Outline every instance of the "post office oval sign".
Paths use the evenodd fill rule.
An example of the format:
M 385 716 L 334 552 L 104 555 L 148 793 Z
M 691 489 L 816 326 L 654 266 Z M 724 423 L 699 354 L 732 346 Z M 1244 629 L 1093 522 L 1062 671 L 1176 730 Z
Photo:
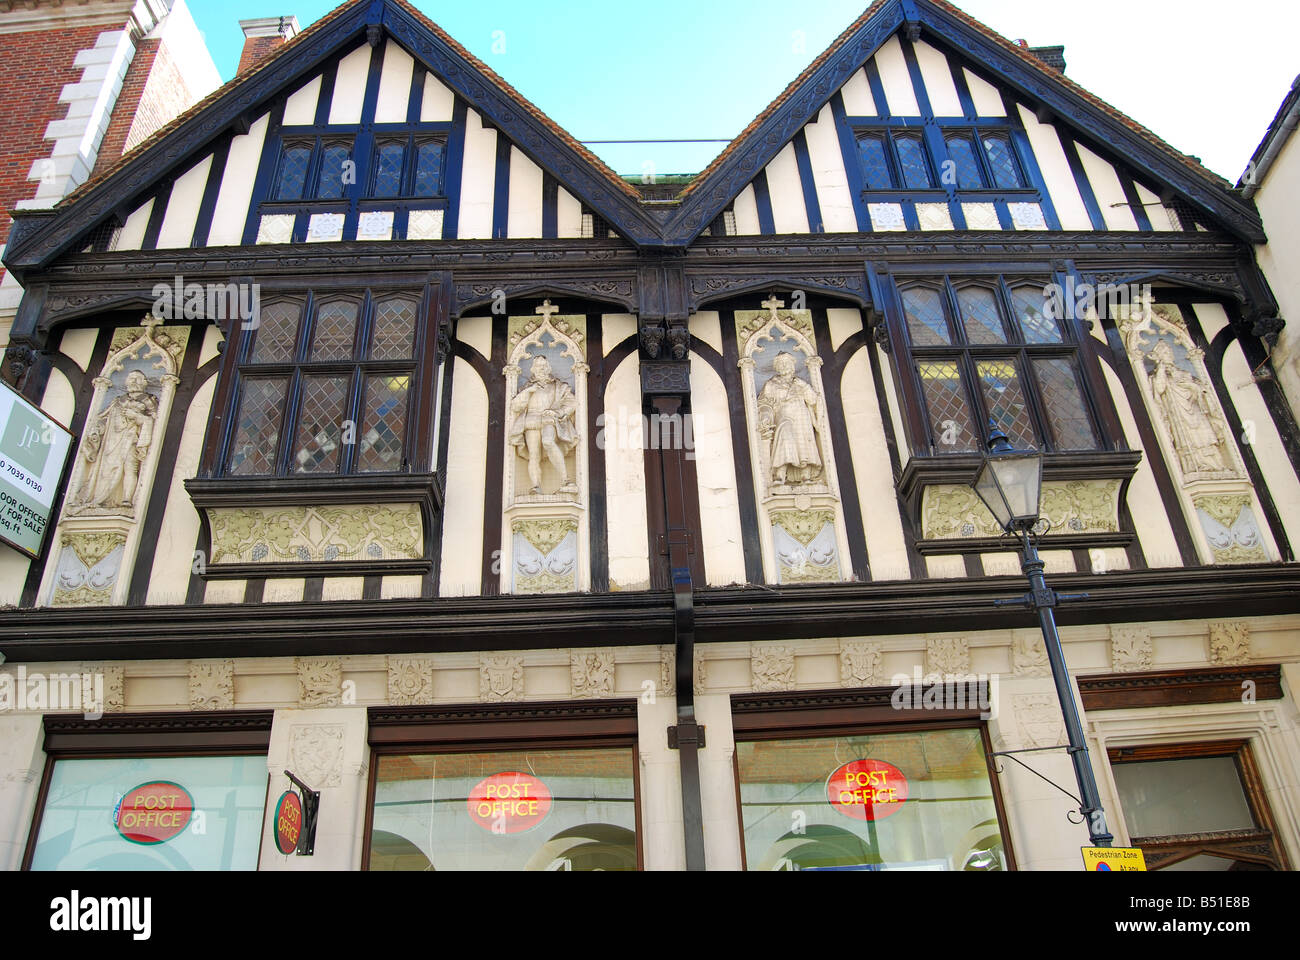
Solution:
M 276 837 L 276 847 L 281 854 L 288 855 L 296 851 L 300 839 L 303 822 L 303 810 L 300 798 L 295 791 L 290 790 L 285 792 L 279 799 L 275 811 Z
M 512 834 L 524 832 L 540 824 L 549 813 L 552 805 L 552 795 L 546 784 L 534 776 L 520 772 L 503 772 L 485 778 L 470 791 L 467 803 L 469 816 L 481 828 L 497 834 Z
M 860 759 L 845 764 L 834 771 L 827 780 L 827 800 L 837 812 L 847 817 L 867 821 L 880 820 L 901 810 L 908 797 L 908 782 L 902 771 L 888 762 L 870 759 Z
M 193 798 L 186 788 L 172 781 L 149 781 L 126 791 L 114 812 L 114 825 L 120 835 L 128 841 L 146 845 L 153 845 L 166 842 L 177 836 L 189 825 L 194 809 Z

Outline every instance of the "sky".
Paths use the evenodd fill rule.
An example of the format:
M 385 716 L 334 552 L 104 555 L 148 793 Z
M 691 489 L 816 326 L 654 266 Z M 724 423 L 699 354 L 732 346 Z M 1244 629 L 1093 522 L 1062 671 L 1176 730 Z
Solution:
M 481 0 L 477 3 L 413 0 L 416 6 L 579 140 L 732 139 L 867 7 L 867 0 L 659 0 L 652 4 L 618 0 Z M 1025 38 L 1032 46 L 1065 45 L 1067 76 L 1224 177 L 1236 183 L 1300 69 L 1296 40 L 1300 26 L 1299 0 L 958 0 L 958 7 L 1011 40 Z M 234 76 L 243 42 L 238 20 L 293 14 L 303 29 L 338 5 L 334 0 L 187 0 L 224 80 Z M 726 143 L 620 144 L 589 147 L 620 174 L 698 173 Z

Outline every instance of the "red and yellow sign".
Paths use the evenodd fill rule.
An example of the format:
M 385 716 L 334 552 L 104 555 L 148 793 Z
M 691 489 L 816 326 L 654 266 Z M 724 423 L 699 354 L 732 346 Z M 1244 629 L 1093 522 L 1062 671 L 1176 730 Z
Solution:
M 1124 872 L 1147 871 L 1144 856 L 1141 848 L 1096 847 L 1081 847 L 1085 870 L 1100 872 Z
M 276 846 L 280 853 L 287 855 L 294 853 L 298 845 L 303 822 L 303 810 L 300 798 L 295 791 L 290 790 L 285 792 L 279 799 L 275 811 Z
M 882 819 L 899 811 L 908 797 L 908 781 L 899 769 L 888 762 L 869 759 L 861 759 L 845 764 L 832 773 L 827 782 L 828 801 L 837 812 L 854 819 L 870 821 Z
M 153 781 L 134 787 L 123 796 L 114 814 L 114 825 L 121 836 L 128 841 L 148 845 L 163 843 L 175 837 L 188 826 L 194 809 L 193 798 L 184 787 L 169 781 Z
M 498 834 L 512 834 L 526 831 L 541 823 L 549 813 L 552 805 L 552 795 L 544 783 L 535 777 L 519 772 L 504 772 L 485 778 L 470 791 L 467 803 L 470 818 L 482 828 Z

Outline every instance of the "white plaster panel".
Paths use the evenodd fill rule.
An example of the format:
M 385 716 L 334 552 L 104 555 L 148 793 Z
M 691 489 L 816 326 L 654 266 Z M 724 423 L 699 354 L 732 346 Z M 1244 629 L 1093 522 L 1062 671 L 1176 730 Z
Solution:
M 601 320 L 601 338 L 603 355 L 607 356 L 628 337 L 637 334 L 637 317 L 632 314 L 603 314 Z
M 417 575 L 409 576 L 384 576 L 381 585 L 381 599 L 397 599 L 418 598 L 422 596 L 424 578 Z
M 1119 380 L 1107 364 L 1101 364 L 1130 449 L 1141 450 L 1144 455 L 1128 488 L 1126 500 L 1148 566 L 1153 568 L 1182 566 L 1181 555 L 1150 464 L 1150 452 L 1143 448 L 1134 415 Z
M 304 596 L 305 588 L 305 578 L 275 578 L 267 580 L 264 587 L 263 598 L 263 603 L 292 602 L 301 602 Z
M 810 228 L 803 195 L 803 190 L 793 143 L 788 143 L 766 167 L 766 173 L 773 216 L 774 229 L 777 234 L 809 233 Z
M 882 86 L 891 115 L 903 117 L 919 117 L 921 113 L 899 39 L 896 35 L 890 37 L 879 49 L 874 58 L 881 80 Z
M 1137 229 L 1137 224 L 1129 205 L 1118 176 L 1113 166 L 1081 144 L 1077 144 L 1078 153 L 1108 229 L 1116 231 L 1131 231 Z
M 483 524 L 486 483 L 486 445 L 488 441 L 488 403 L 486 387 L 472 366 L 458 356 L 455 361 L 453 379 L 451 419 L 452 428 L 449 440 L 446 500 L 439 591 L 442 596 L 479 595 L 482 583 Z
M 966 577 L 966 569 L 963 557 L 959 555 L 927 555 L 925 560 L 928 576 L 932 579 L 956 579 Z
M 623 360 L 607 381 L 604 396 L 604 423 L 609 570 L 612 589 L 615 583 L 622 590 L 649 589 L 649 542 L 646 512 L 646 495 L 644 438 L 640 429 L 642 414 L 639 362 L 635 353 Z
M 865 346 L 856 351 L 845 366 L 841 382 L 841 396 L 859 502 L 861 506 L 869 561 L 873 580 L 910 578 L 910 567 L 885 433 L 886 428 L 878 403 Z M 830 309 L 828 313 L 833 338 L 837 325 L 845 329 L 847 315 L 856 318 L 859 330 L 862 324 L 858 310 Z
M 691 335 L 699 339 L 710 346 L 721 355 L 723 350 L 720 315 L 717 311 L 700 311 L 690 317 L 688 322 Z
M 491 341 L 492 319 L 489 315 L 475 317 L 461 317 L 457 323 L 457 338 L 474 349 L 487 360 L 491 357 Z
M 207 243 L 208 246 L 241 246 L 264 140 L 269 124 L 269 116 L 263 115 L 251 126 L 248 134 L 235 137 L 232 141 Z M 139 249 L 139 244 L 128 249 Z
M 405 123 L 407 118 L 414 62 L 412 58 L 399 44 L 390 39 L 386 43 L 379 87 L 375 121 L 379 123 Z
M 112 249 L 120 251 L 137 250 L 141 249 L 155 202 L 154 198 L 150 198 L 147 202 L 130 214 L 127 218 L 117 237 Z
M 458 239 L 489 239 L 492 233 L 497 131 L 483 128 L 479 114 L 471 109 L 467 112 L 458 227 Z
M 696 450 L 696 462 L 706 579 L 710 587 L 746 582 L 745 568 L 728 402 L 725 386 L 709 365 L 693 352 L 691 356 L 692 417 Z
M 0 869 L 13 872 L 20 869 L 30 828 L 34 817 L 36 800 L 46 759 L 43 749 L 44 738 L 43 717 L 40 713 L 0 715 Z
M 644 867 L 647 871 L 684 870 L 686 866 L 681 794 L 680 766 L 677 751 L 670 749 L 663 731 L 676 722 L 674 698 L 661 696 L 648 703 L 643 699 L 638 701 L 638 737 L 637 758 L 640 765 L 640 814 Z
M 831 108 L 828 104 L 822 108 L 816 120 L 804 127 L 811 169 L 825 232 L 856 232 L 858 228 L 853 201 L 844 165 L 843 156 Z
M 695 697 L 697 721 L 707 728 L 707 744 L 698 754 L 706 869 L 713 871 L 742 869 L 741 837 L 734 770 L 734 756 L 735 748 L 730 699 L 726 694 L 706 694 Z
M 425 81 L 421 112 L 421 120 L 425 122 L 449 122 L 453 121 L 455 97 L 454 93 L 431 73 L 427 73 Z
M 863 329 L 863 321 L 861 312 L 855 308 L 828 308 L 827 313 L 828 323 L 832 346 L 832 350 L 837 350 L 847 338 Z
M 6 544 L 0 543 L 0 606 L 17 606 L 20 602 L 31 561 L 23 554 Z
M 243 602 L 247 584 L 247 580 L 209 580 L 206 585 L 204 604 L 239 604 Z
M 1023 105 L 1016 105 L 1062 229 L 1063 230 L 1092 230 L 1092 223 L 1054 126 L 1050 124 L 1040 124 L 1032 111 L 1027 110 Z
M 876 351 L 877 367 L 882 373 L 892 425 L 895 433 L 896 447 L 899 452 L 901 465 L 905 465 L 910 458 L 910 447 L 907 442 L 901 418 L 900 406 L 895 385 L 891 358 L 877 345 L 872 345 Z
M 507 235 L 512 238 L 541 238 L 543 231 L 542 225 L 543 191 L 543 172 L 536 164 L 516 147 L 512 146 L 511 151 Z
M 283 118 L 283 126 L 308 126 L 314 123 L 322 82 L 322 76 L 317 76 L 287 98 Z
M 840 91 L 847 117 L 864 117 L 877 116 L 878 112 L 864 68 L 859 68 L 843 86 Z
M 74 328 L 65 331 L 60 342 L 59 351 L 77 364 L 84 373 L 88 368 L 99 333 L 97 328 Z
M 68 379 L 59 369 L 52 367 L 40 406 L 48 416 L 67 427 L 71 424 L 75 413 L 76 396 Z
M 184 481 L 196 475 L 217 378 L 213 375 L 197 389 L 187 411 L 175 465 L 170 481 L 163 519 L 156 538 L 154 560 L 149 580 L 146 605 L 183 605 L 186 600 L 200 528 L 200 516 L 184 487 Z M 154 480 L 156 485 L 166 480 L 161 475 Z
M 322 594 L 322 600 L 327 601 L 352 600 L 358 600 L 362 599 L 364 588 L 364 577 L 328 577 L 324 579 Z
M 1017 555 L 1011 552 L 992 552 L 980 554 L 984 573 L 988 576 L 1014 576 L 1021 573 L 1020 561 Z
M 1182 228 L 1175 223 L 1169 209 L 1161 203 L 1159 197 L 1140 183 L 1134 181 L 1134 186 L 1139 198 L 1142 202 L 1153 231 L 1164 232 L 1178 231 Z
M 733 209 L 735 215 L 737 235 L 761 235 L 761 228 L 759 223 L 756 198 L 752 184 L 746 186 L 734 200 Z
M 220 344 L 224 342 L 224 338 L 219 328 L 215 324 L 206 328 L 197 364 L 201 367 L 220 353 Z
M 329 124 L 355 124 L 361 121 L 372 51 L 368 44 L 364 44 L 342 59 L 338 65 L 328 120 Z
M 983 117 L 1001 117 L 1006 115 L 1005 106 L 998 89 L 964 67 L 963 70 L 977 115 Z
M 581 202 L 560 186 L 557 193 L 557 238 L 580 238 L 582 230 Z
M 960 117 L 964 115 L 946 55 L 921 39 L 913 43 L 917 61 L 934 117 Z
M 175 181 L 160 230 L 157 245 L 158 249 L 188 248 L 191 243 L 212 164 L 212 156 L 211 154 Z

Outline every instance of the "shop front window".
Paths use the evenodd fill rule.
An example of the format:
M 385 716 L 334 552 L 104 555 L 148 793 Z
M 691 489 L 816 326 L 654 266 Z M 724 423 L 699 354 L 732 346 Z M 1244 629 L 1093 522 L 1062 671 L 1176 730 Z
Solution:
M 745 859 L 749 870 L 946 870 L 996 871 L 1012 868 L 1004 843 L 980 729 L 964 728 L 897 733 L 738 742 L 736 748 Z
M 126 871 L 171 870 L 256 870 L 268 781 L 265 755 L 179 757 L 58 759 L 52 765 L 30 864 L 32 870 L 103 870 Z
M 370 870 L 637 870 L 639 863 L 635 759 L 632 747 L 608 749 L 547 749 L 445 754 L 385 754 L 377 757 L 368 864 Z

